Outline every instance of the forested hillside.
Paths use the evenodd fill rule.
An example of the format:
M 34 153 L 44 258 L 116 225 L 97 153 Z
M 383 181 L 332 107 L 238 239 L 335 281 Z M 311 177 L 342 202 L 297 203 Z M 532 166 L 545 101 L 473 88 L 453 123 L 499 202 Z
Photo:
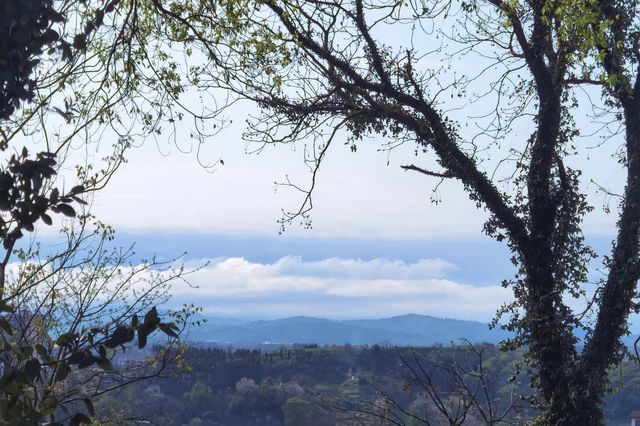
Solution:
M 452 342 L 458 342 L 462 339 L 477 342 L 497 343 L 513 335 L 499 328 L 491 328 L 485 323 L 413 314 L 409 314 L 390 318 L 346 320 L 334 320 L 301 316 L 272 320 L 251 321 L 233 320 L 222 318 L 207 318 L 206 322 L 190 331 L 190 340 L 211 342 L 220 345 L 231 345 L 235 347 L 268 343 L 275 344 L 306 343 L 327 345 L 336 344 L 345 344 L 364 345 L 385 344 L 403 346 L 430 346 Z
M 420 348 L 416 349 L 381 346 L 328 346 L 307 345 L 267 350 L 208 348 L 190 348 L 184 357 L 190 371 L 173 377 L 153 379 L 130 386 L 102 398 L 98 404 L 99 415 L 109 425 L 143 420 L 162 425 L 266 425 L 310 426 L 322 425 L 447 424 L 452 420 L 464 425 L 485 424 L 490 420 L 528 420 L 536 415 L 529 402 L 530 390 L 522 354 L 502 351 L 493 345 Z M 640 369 L 636 363 L 626 363 L 613 374 L 613 393 L 607 398 L 606 415 L 610 424 L 625 424 L 630 412 L 637 408 L 640 391 Z

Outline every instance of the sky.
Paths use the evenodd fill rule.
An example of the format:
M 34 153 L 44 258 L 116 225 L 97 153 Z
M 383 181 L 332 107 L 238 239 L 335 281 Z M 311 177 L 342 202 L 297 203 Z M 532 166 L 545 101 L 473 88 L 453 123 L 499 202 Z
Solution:
M 154 253 L 164 259 L 185 253 L 184 260 L 189 267 L 205 266 L 188 280 L 198 289 L 177 285 L 173 291 L 175 304 L 192 301 L 202 306 L 207 315 L 246 318 L 273 318 L 298 315 L 338 318 L 382 317 L 413 313 L 488 321 L 496 308 L 507 296 L 499 285 L 501 280 L 512 273 L 505 247 L 477 235 L 483 219 L 458 189 L 452 188 L 438 207 L 429 201 L 431 190 L 422 177 L 402 172 L 396 163 L 386 166 L 386 155 L 378 153 L 349 154 L 346 149 L 323 167 L 314 201 L 313 228 L 307 229 L 295 223 L 280 232 L 281 209 L 294 209 L 301 199 L 298 193 L 275 188 L 274 182 L 288 175 L 303 180 L 309 176 L 300 168 L 298 153 L 284 146 L 258 156 L 245 154 L 240 140 L 237 154 L 225 147 L 225 165 L 211 174 L 199 166 L 192 155 L 184 155 L 174 151 L 163 157 L 154 146 L 146 146 L 132 153 L 128 163 L 115 176 L 108 189 L 95 195 L 93 210 L 101 219 L 115 227 L 120 245 L 135 243 L 137 253 L 147 257 Z
M 456 182 L 445 182 L 434 194 L 435 179 L 401 170 L 400 165 L 417 161 L 410 146 L 389 153 L 377 151 L 375 144 L 365 145 L 355 155 L 339 143 L 322 166 L 314 199 L 312 230 L 294 223 L 280 232 L 281 211 L 295 209 L 302 199 L 300 194 L 274 184 L 288 177 L 304 185 L 309 179 L 299 147 L 281 146 L 269 147 L 258 155 L 249 153 L 237 128 L 209 140 L 206 153 L 212 161 L 223 157 L 225 165 L 210 171 L 200 166 L 193 152 L 186 154 L 170 143 L 159 146 L 150 143 L 130 151 L 127 162 L 104 190 L 96 193 L 91 211 L 117 230 L 116 244 L 135 244 L 137 256 L 144 259 L 156 254 L 161 260 L 180 256 L 187 267 L 199 270 L 188 277 L 190 284 L 176 283 L 168 307 L 194 302 L 209 316 L 257 319 L 304 315 L 331 318 L 377 318 L 412 313 L 489 322 L 499 306 L 510 299 L 510 291 L 501 287 L 502 280 L 512 278 L 515 272 L 506 245 L 486 237 L 481 232 L 486 213 L 476 208 Z M 609 246 L 614 215 L 599 213 L 588 219 L 586 227 L 591 243 L 603 253 Z

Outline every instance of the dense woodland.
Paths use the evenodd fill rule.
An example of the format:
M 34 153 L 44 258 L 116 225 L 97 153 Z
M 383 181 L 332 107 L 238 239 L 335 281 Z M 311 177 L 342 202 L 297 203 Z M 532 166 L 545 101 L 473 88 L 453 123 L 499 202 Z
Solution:
M 483 425 L 494 421 L 500 424 L 518 424 L 536 417 L 529 400 L 531 394 L 522 353 L 505 352 L 492 345 L 420 348 L 416 349 L 381 346 L 323 346 L 308 345 L 265 349 L 244 349 L 191 347 L 186 354 L 187 372 L 164 378 L 158 378 L 132 384 L 101 398 L 96 406 L 100 418 L 107 424 L 141 424 L 145 421 L 160 425 L 286 425 L 290 426 L 321 425 L 373 425 L 402 424 L 406 425 L 445 424 Z M 611 394 L 607 397 L 605 411 L 609 425 L 628 424 L 628 415 L 640 405 L 640 368 L 636 363 L 628 362 L 617 368 L 612 376 Z M 472 395 L 462 389 L 458 379 L 462 378 L 473 393 L 480 374 L 487 387 L 474 394 L 476 404 L 464 405 Z M 493 409 L 493 419 L 484 418 Z

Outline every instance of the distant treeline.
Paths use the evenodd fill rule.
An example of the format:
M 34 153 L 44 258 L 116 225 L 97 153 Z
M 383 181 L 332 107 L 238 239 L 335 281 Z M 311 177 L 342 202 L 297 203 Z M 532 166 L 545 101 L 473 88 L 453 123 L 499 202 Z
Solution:
M 143 381 L 103 396 L 97 405 L 99 415 L 108 424 L 134 424 L 142 420 L 161 425 L 266 425 L 308 426 L 409 424 L 448 424 L 455 419 L 466 425 L 485 424 L 490 420 L 524 421 L 535 417 L 536 412 L 530 408 L 529 384 L 526 366 L 520 353 L 500 351 L 495 345 L 479 345 L 421 348 L 398 348 L 383 346 L 321 346 L 314 345 L 261 349 L 204 348 L 192 347 L 185 354 L 185 371 L 174 376 Z M 606 413 L 609 421 L 625 423 L 631 411 L 640 409 L 640 369 L 636 363 L 627 362 L 612 373 L 612 394 L 607 398 Z

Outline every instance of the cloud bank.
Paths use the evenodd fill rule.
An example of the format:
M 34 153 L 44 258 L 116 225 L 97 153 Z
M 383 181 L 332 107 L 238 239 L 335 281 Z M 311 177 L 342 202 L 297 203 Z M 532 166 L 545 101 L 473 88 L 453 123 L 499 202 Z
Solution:
M 203 307 L 206 314 L 258 318 L 269 318 L 302 315 L 341 318 L 379 317 L 415 313 L 485 321 L 489 321 L 499 306 L 509 298 L 509 292 L 498 285 L 475 286 L 448 279 L 447 274 L 455 270 L 456 266 L 440 258 L 424 259 L 413 262 L 378 258 L 371 260 L 332 258 L 310 261 L 297 257 L 285 256 L 271 263 L 252 262 L 240 257 L 214 259 L 188 277 L 191 287 L 183 283 L 176 284 L 172 290 L 174 303 L 193 302 Z M 194 267 L 206 263 L 190 261 L 188 266 Z

